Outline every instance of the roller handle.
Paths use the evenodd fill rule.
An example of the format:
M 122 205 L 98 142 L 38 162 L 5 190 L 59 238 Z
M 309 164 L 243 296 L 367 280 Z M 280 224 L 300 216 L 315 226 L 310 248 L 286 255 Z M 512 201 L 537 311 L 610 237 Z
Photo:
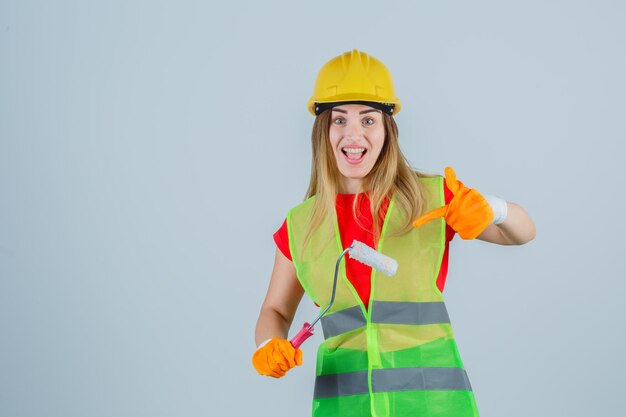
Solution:
M 290 342 L 296 350 L 311 336 L 314 334 L 314 328 L 307 322 L 305 322 L 302 328 L 297 335 L 293 337 Z

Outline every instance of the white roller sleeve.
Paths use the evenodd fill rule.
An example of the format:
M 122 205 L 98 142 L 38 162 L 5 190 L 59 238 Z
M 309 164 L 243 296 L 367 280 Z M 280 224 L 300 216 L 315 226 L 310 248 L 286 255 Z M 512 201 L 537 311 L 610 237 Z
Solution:
M 377 251 L 365 244 L 357 240 L 354 240 L 349 251 L 350 257 L 383 273 L 390 277 L 396 273 L 398 266 L 397 261 Z
M 492 223 L 497 225 L 505 221 L 508 211 L 507 201 L 492 195 L 484 194 L 483 195 L 488 202 L 494 213 L 494 219 Z

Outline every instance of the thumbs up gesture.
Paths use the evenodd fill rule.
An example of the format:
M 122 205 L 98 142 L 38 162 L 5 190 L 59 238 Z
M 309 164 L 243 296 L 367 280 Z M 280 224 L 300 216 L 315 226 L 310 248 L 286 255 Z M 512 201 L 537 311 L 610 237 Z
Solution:
M 433 210 L 414 220 L 412 225 L 417 228 L 439 217 L 443 217 L 447 224 L 455 230 L 462 239 L 469 240 L 476 238 L 487 226 L 491 224 L 494 218 L 493 210 L 488 202 L 477 190 L 468 188 L 460 181 L 456 179 L 456 175 L 454 171 L 451 167 L 445 167 L 445 177 L 446 185 L 452 193 L 453 197 L 450 202 L 446 205 Z

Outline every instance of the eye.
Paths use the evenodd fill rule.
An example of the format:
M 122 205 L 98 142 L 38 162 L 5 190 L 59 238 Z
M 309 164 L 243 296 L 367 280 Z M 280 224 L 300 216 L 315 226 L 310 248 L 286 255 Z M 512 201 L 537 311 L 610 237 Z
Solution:
M 364 119 L 363 119 L 362 123 L 365 125 L 372 125 L 376 122 L 375 121 L 373 118 L 369 117 Z
M 338 118 L 333 119 L 333 123 L 338 125 L 345 124 L 345 119 L 341 117 L 336 117 Z

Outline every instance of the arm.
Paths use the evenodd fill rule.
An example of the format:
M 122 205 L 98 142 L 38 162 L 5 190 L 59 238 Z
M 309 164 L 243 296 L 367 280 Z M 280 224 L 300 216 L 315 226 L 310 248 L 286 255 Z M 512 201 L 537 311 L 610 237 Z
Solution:
M 274 266 L 266 296 L 261 308 L 258 320 L 256 325 L 255 338 L 257 346 L 265 340 L 275 337 L 286 339 L 287 337 L 289 328 L 292 322 L 299 303 L 302 298 L 304 291 L 297 278 L 295 269 L 292 262 L 281 253 L 277 248 L 276 253 Z
M 491 224 L 477 236 L 477 239 L 492 243 L 503 245 L 522 245 L 532 240 L 536 235 L 536 228 L 531 218 L 522 207 L 514 203 L 507 202 L 507 209 L 508 211 L 506 219 L 499 225 Z

